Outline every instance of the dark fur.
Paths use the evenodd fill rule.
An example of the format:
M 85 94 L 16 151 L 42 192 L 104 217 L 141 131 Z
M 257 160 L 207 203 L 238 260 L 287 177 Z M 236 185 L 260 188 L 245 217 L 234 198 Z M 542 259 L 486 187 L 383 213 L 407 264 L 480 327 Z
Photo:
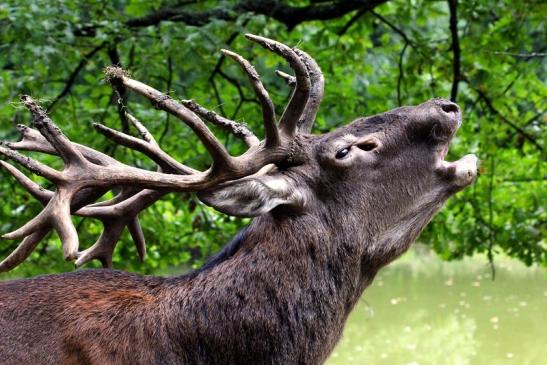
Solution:
M 405 251 L 446 199 L 458 189 L 435 171 L 436 149 L 450 139 L 456 127 L 425 108 L 437 102 L 433 101 L 414 108 L 401 109 L 355 122 L 323 136 L 302 136 L 299 141 L 305 162 L 279 171 L 309 198 L 304 209 L 282 205 L 257 218 L 225 248 L 200 270 L 182 277 L 160 278 L 107 270 L 89 270 L 0 283 L 0 364 L 319 364 L 325 361 L 339 339 L 348 315 L 365 288 L 372 280 L 379 269 Z M 348 134 L 361 138 L 373 133 L 382 141 L 380 153 L 353 151 L 361 154 L 351 165 L 343 166 L 334 158 L 333 143 Z M 431 135 L 432 127 L 441 123 L 446 129 Z

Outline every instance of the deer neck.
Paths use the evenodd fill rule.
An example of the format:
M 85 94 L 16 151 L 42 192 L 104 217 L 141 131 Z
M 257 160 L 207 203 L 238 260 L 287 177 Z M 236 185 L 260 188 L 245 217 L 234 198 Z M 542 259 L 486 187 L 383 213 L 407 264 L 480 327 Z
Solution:
M 236 360 L 235 349 L 240 347 L 253 348 L 267 359 L 275 358 L 284 363 L 298 356 L 301 363 L 320 363 L 324 361 L 339 339 L 347 316 L 367 285 L 372 281 L 377 270 L 363 257 L 356 231 L 344 227 L 355 227 L 356 222 L 340 222 L 311 215 L 279 218 L 267 215 L 255 219 L 239 238 L 236 248 L 227 248 L 228 252 L 221 260 L 182 280 L 175 280 L 178 289 L 169 292 L 172 299 L 169 306 L 179 312 L 174 323 L 182 344 L 193 343 L 198 338 L 215 338 L 216 333 L 223 333 L 221 343 L 213 342 L 199 345 L 208 349 L 207 354 L 223 353 L 225 357 Z M 262 363 L 256 359 L 248 359 L 254 363 Z
M 363 222 L 337 222 L 333 219 L 306 215 L 276 219 L 269 214 L 255 219 L 247 229 L 240 247 L 233 257 L 242 267 L 241 269 L 249 272 L 250 280 L 264 282 L 281 301 L 286 300 L 289 306 L 293 305 L 304 313 L 313 314 L 310 318 L 318 323 L 322 322 L 336 331 L 341 331 L 346 318 L 366 287 L 372 280 L 377 270 L 367 259 L 363 259 L 362 241 L 366 232 L 354 229 L 358 224 L 363 226 Z

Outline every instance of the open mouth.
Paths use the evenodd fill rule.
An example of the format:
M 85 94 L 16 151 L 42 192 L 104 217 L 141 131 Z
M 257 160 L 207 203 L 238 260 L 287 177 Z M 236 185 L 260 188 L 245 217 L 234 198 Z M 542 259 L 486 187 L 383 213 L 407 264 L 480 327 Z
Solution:
M 442 144 L 437 151 L 438 157 L 438 171 L 440 172 L 449 179 L 450 183 L 460 188 L 470 185 L 476 179 L 478 168 L 478 158 L 473 154 L 469 154 L 465 155 L 457 161 L 451 162 L 445 160 L 447 155 L 452 137 L 448 142 Z M 454 136 L 461 122 L 456 127 L 451 136 Z

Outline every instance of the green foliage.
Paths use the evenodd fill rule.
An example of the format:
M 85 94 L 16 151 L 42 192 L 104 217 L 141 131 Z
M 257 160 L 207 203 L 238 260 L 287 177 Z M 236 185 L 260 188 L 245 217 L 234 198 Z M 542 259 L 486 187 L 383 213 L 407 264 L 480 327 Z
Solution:
M 173 4 L 154 1 L 85 2 L 81 1 L 6 1 L 0 6 L 0 139 L 16 139 L 15 123 L 28 123 L 29 115 L 18 103 L 19 94 L 30 93 L 47 106 L 56 101 L 49 114 L 71 139 L 114 155 L 117 159 L 142 167 L 154 167 L 148 159 L 133 151 L 114 146 L 92 130 L 89 123 L 96 121 L 121 129 L 115 94 L 102 79 L 102 68 L 118 61 L 133 77 L 181 99 L 192 99 L 228 117 L 244 122 L 261 135 L 261 115 L 254 94 L 237 65 L 227 59 L 215 73 L 220 48 L 231 48 L 248 57 L 255 64 L 280 113 L 291 92 L 273 73 L 274 68 L 289 71 L 279 58 L 246 41 L 242 34 L 248 32 L 264 35 L 303 48 L 318 61 L 326 77 L 326 95 L 316 124 L 316 132 L 327 131 L 360 116 L 382 112 L 402 104 L 416 104 L 433 97 L 449 97 L 453 78 L 453 55 L 447 2 L 391 1 L 363 14 L 354 22 L 355 11 L 335 20 L 306 22 L 289 31 L 284 25 L 261 15 L 244 14 L 229 22 L 212 19 L 199 28 L 168 20 L 150 27 L 128 27 L 125 22 Z M 478 252 L 503 253 L 529 264 L 547 265 L 545 195 L 545 99 L 545 5 L 539 1 L 502 1 L 494 7 L 486 0 L 462 0 L 458 6 L 458 28 L 462 62 L 457 101 L 464 110 L 464 124 L 452 146 L 449 160 L 473 151 L 482 161 L 482 174 L 475 185 L 454 197 L 420 237 L 444 258 L 455 259 Z M 166 272 L 170 266 L 198 265 L 248 222 L 220 215 L 190 197 L 171 194 L 141 215 L 148 243 L 148 259 L 140 264 L 130 239 L 126 236 L 117 248 L 113 264 L 118 268 L 148 273 Z M 166 150 L 178 160 L 197 168 L 205 168 L 210 161 L 193 134 L 176 120 L 154 109 L 139 96 L 131 94 L 125 103 L 129 110 L 148 126 Z M 16 229 L 42 208 L 5 173 L 0 172 L 0 232 Z M 28 261 L 9 275 L 22 276 L 70 270 L 71 264 L 62 262 L 58 238 L 51 234 Z M 78 223 L 82 247 L 92 245 L 102 228 L 95 220 Z M 234 154 L 242 151 L 243 145 L 224 134 L 223 139 Z M 189 11 L 209 10 L 220 3 L 204 2 L 188 6 Z M 5 257 L 18 243 L 2 241 L 0 257 Z M 229 6 L 234 1 L 223 1 L 220 6 Z M 291 3 L 306 6 L 305 0 Z

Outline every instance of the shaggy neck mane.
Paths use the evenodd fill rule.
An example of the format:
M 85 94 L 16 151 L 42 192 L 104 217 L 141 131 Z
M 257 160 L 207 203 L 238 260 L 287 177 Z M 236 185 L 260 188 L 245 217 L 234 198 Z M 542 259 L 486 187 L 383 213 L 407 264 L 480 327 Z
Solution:
M 272 285 L 279 281 L 275 276 L 275 267 L 283 272 L 283 280 L 302 286 L 302 290 L 312 289 L 316 286 L 329 287 L 328 298 L 332 301 L 338 301 L 344 308 L 343 313 L 349 312 L 365 288 L 372 280 L 378 269 L 371 261 L 365 257 L 359 241 L 372 239 L 364 229 L 359 229 L 359 226 L 364 226 L 364 222 L 347 222 L 341 223 L 331 218 L 319 217 L 312 215 L 305 215 L 276 218 L 270 214 L 253 219 L 250 225 L 241 230 L 223 249 L 213 256 L 199 269 L 189 274 L 190 277 L 213 275 L 223 275 L 226 265 L 232 269 L 227 273 L 232 276 L 234 270 L 241 266 L 243 271 L 250 276 L 256 275 L 261 277 L 270 276 Z
M 320 363 L 325 360 L 341 335 L 346 318 L 365 288 L 372 280 L 376 272 L 370 261 L 363 258 L 358 239 L 361 235 L 355 228 L 356 222 L 339 226 L 336 221 L 313 215 L 305 215 L 275 218 L 271 215 L 264 215 L 256 219 L 201 268 L 187 276 L 167 280 L 176 286 L 180 295 L 173 296 L 180 308 L 192 308 L 188 316 L 183 311 L 173 329 L 179 332 L 184 342 L 189 341 L 187 331 L 203 331 L 207 338 L 214 329 L 206 323 L 226 322 L 234 326 L 234 332 L 245 330 L 247 338 L 269 338 L 268 344 L 256 344 L 265 358 L 281 356 L 280 348 L 285 346 L 286 355 L 301 353 L 301 363 Z M 214 350 L 210 348 L 204 351 L 205 356 Z M 287 344 L 286 338 L 293 339 Z

